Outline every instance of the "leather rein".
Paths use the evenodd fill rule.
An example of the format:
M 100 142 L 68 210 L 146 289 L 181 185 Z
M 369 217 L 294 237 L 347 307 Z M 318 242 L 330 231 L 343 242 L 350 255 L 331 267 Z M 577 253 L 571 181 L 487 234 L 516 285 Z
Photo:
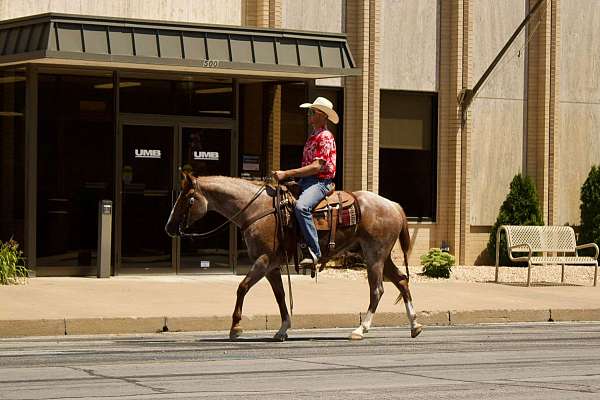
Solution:
M 230 222 L 234 222 L 234 219 L 244 212 L 259 196 L 266 189 L 267 185 L 265 182 L 242 209 L 241 209 L 231 217 L 226 217 L 226 221 L 217 227 L 207 232 L 199 233 L 192 233 L 184 232 L 185 229 L 189 228 L 189 223 L 190 211 L 195 202 L 196 186 L 194 181 L 194 183 L 191 195 L 188 201 L 188 206 L 186 211 L 184 220 L 181 221 L 185 221 L 185 227 L 183 228 L 181 223 L 179 225 L 179 235 L 184 238 L 192 238 L 207 237 L 215 234 L 224 228 L 227 227 Z M 242 232 L 252 224 L 265 216 L 275 212 L 275 208 L 266 212 L 262 213 L 256 217 L 251 218 L 250 222 L 245 224 L 242 228 Z

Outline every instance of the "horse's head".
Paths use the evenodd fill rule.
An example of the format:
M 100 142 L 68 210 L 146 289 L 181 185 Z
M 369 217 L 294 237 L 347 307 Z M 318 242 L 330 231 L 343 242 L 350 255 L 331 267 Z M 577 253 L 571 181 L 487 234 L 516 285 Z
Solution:
M 181 184 L 182 190 L 177 199 L 174 205 L 166 225 L 165 230 L 168 235 L 172 237 L 178 235 L 181 231 L 186 229 L 207 214 L 207 200 L 201 192 L 197 184 L 197 178 L 187 173 L 183 173 L 184 177 Z

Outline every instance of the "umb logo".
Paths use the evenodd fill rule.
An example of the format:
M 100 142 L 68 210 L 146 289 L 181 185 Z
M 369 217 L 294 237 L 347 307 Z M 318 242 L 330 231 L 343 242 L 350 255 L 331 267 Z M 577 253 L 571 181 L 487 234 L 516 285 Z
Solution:
M 218 161 L 219 159 L 219 153 L 217 152 L 196 151 L 195 151 L 193 152 L 194 160 L 207 160 Z
M 149 158 L 160 159 L 161 157 L 161 150 L 147 149 L 135 149 L 135 158 Z

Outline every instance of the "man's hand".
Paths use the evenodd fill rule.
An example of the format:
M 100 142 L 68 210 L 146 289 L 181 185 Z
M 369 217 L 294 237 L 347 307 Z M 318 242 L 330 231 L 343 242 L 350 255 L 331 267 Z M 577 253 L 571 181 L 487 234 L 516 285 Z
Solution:
M 279 182 L 284 180 L 289 177 L 288 176 L 286 172 L 287 171 L 282 171 L 278 170 L 272 172 L 273 176 L 274 179 Z

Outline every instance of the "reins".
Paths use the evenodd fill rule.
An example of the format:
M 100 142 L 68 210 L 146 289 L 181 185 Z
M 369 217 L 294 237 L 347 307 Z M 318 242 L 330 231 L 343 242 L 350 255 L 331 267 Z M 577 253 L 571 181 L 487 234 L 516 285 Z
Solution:
M 200 237 L 207 237 L 212 235 L 218 232 L 228 225 L 230 222 L 234 222 L 234 219 L 244 212 L 259 196 L 266 188 L 268 184 L 264 183 L 248 202 L 245 206 L 232 216 L 230 217 L 226 217 L 226 221 L 219 226 L 207 232 L 199 233 L 186 233 L 182 228 L 182 224 L 179 225 L 179 235 L 184 238 L 188 238 L 193 237 L 197 238 Z M 186 225 L 185 230 L 189 225 L 188 223 L 189 219 L 189 214 L 192 207 L 196 200 L 194 196 L 196 191 L 196 187 L 194 182 L 192 196 L 190 197 L 186 214 L 184 221 L 185 221 Z

